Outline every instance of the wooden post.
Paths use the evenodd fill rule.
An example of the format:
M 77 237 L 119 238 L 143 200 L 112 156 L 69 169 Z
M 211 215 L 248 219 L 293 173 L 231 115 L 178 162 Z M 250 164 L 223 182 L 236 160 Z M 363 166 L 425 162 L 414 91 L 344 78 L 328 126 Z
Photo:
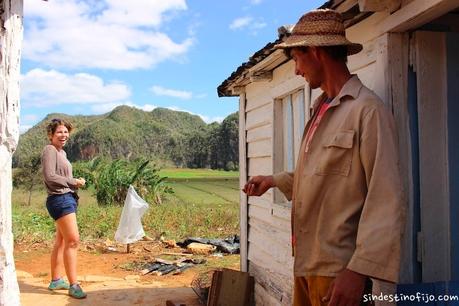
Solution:
M 0 305 L 6 305 L 11 306 L 20 305 L 19 292 L 13 255 L 12 215 L 11 210 L 12 175 L 12 155 L 17 146 L 19 135 L 19 93 L 20 59 L 23 25 L 22 26 L 23 0 L 0 0 L 0 115 Z
M 239 102 L 239 170 L 240 176 L 239 181 L 241 189 L 246 184 L 248 176 L 247 154 L 246 121 L 246 96 L 245 92 L 241 92 Z M 240 263 L 241 271 L 248 272 L 248 198 L 246 194 L 240 189 Z

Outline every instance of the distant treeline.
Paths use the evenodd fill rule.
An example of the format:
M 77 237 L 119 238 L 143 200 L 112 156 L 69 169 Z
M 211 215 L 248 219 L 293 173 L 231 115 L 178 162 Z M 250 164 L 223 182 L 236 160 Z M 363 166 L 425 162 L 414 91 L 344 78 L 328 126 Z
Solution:
M 207 124 L 198 116 L 183 112 L 161 108 L 157 108 L 150 112 L 146 112 L 132 107 L 121 106 L 106 114 L 95 116 L 71 116 L 63 114 L 51 114 L 20 137 L 19 146 L 13 157 L 13 167 L 28 167 L 32 159 L 40 155 L 42 149 L 48 142 L 45 130 L 45 126 L 50 119 L 55 118 L 67 119 L 73 123 L 75 129 L 65 149 L 70 160 L 75 161 L 91 160 L 96 157 L 104 157 L 114 159 L 128 159 L 145 158 L 153 161 L 159 165 L 193 168 L 206 168 L 232 170 L 238 170 L 238 113 L 231 114 L 220 123 Z
M 234 113 L 223 120 L 221 124 L 217 123 L 213 123 L 208 126 L 206 130 L 187 135 L 182 141 L 178 143 L 174 151 L 171 156 L 176 166 L 183 166 L 189 168 L 206 168 L 232 170 L 237 170 L 239 165 L 238 154 L 238 114 Z

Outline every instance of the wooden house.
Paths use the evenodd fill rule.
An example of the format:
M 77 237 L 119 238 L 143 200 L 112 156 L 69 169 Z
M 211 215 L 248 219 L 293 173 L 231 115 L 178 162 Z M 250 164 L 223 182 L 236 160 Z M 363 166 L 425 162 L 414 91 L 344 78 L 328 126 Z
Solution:
M 446 284 L 459 280 L 459 119 L 459 12 L 459 0 L 332 0 L 324 4 L 321 8 L 332 8 L 342 13 L 346 21 L 346 35 L 350 41 L 363 43 L 364 51 L 348 58 L 348 65 L 352 73 L 357 74 L 366 86 L 375 91 L 392 111 L 396 121 L 398 133 L 401 171 L 407 196 L 408 217 L 403 243 L 403 256 L 400 279 L 399 289 L 420 286 L 429 292 L 443 292 L 437 288 L 447 288 Z M 218 96 L 239 96 L 240 183 L 242 187 L 250 176 L 272 174 L 280 171 L 294 169 L 304 125 L 309 118 L 309 110 L 314 99 L 320 94 L 320 90 L 311 90 L 302 77 L 294 75 L 294 62 L 287 59 L 282 51 L 273 48 L 290 29 L 284 27 L 279 30 L 279 39 L 266 45 L 238 68 L 218 88 Z M 240 196 L 241 220 L 241 268 L 255 276 L 255 296 L 257 305 L 291 305 L 292 259 L 290 252 L 290 204 L 278 190 L 272 190 L 261 197 L 247 197 L 242 191 Z

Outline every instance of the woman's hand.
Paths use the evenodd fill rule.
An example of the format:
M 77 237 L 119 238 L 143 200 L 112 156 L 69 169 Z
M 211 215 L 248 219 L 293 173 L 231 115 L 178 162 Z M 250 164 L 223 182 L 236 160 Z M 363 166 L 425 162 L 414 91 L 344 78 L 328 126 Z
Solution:
M 80 177 L 81 178 L 77 178 L 76 180 L 77 186 L 77 188 L 83 187 L 85 184 L 85 179 Z

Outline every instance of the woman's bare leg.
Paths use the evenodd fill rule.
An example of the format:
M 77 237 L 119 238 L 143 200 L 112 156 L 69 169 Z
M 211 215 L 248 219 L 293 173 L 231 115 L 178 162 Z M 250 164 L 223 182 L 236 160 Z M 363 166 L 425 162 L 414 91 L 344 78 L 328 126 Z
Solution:
M 64 245 L 63 258 L 66 274 L 70 284 L 77 284 L 77 253 L 79 242 L 79 236 L 77 222 L 75 213 L 65 215 L 57 220 L 57 224 L 64 241 Z
M 55 280 L 63 276 L 64 270 L 64 264 L 63 260 L 64 246 L 65 246 L 63 237 L 61 233 L 57 224 L 56 222 L 56 235 L 54 244 L 53 249 L 51 255 L 51 274 L 52 280 Z

